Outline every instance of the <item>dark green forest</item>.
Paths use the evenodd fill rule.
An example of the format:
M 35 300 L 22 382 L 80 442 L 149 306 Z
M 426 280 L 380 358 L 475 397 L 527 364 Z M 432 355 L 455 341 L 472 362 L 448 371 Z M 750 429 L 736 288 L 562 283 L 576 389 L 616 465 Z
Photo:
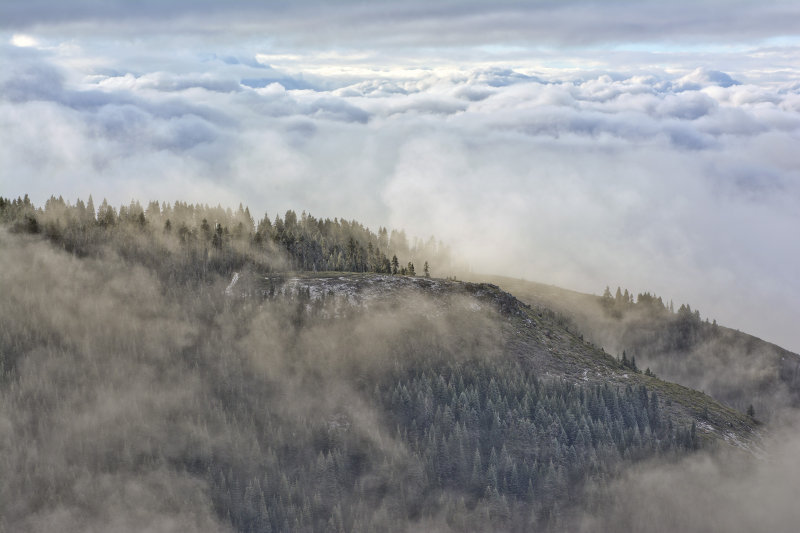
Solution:
M 703 397 L 704 409 L 690 403 L 688 391 L 637 371 L 582 340 L 556 313 L 524 305 L 495 286 L 417 276 L 411 284 L 412 258 L 441 265 L 447 249 L 432 242 L 409 246 L 402 231 L 373 233 L 356 222 L 322 220 L 292 213 L 254 223 L 246 207 L 233 211 L 180 204 L 113 209 L 104 202 L 94 214 L 91 203 L 71 205 L 53 197 L 41 210 L 25 199 L 0 200 L 0 268 L 0 370 L 0 532 L 135 530 L 182 531 L 558 531 L 577 527 L 585 513 L 599 514 L 612 496 L 606 489 L 633 465 L 649 461 L 674 462 L 700 448 L 714 448 L 717 425 L 748 440 L 747 420 Z M 563 365 L 591 362 L 592 378 L 546 373 L 536 357 L 549 357 Z M 334 288 L 315 269 L 351 273 Z M 367 300 L 366 282 L 380 289 Z M 231 282 L 232 272 L 243 273 L 238 286 Z M 389 255 L 407 261 L 404 272 Z M 286 271 L 308 271 L 300 278 Z

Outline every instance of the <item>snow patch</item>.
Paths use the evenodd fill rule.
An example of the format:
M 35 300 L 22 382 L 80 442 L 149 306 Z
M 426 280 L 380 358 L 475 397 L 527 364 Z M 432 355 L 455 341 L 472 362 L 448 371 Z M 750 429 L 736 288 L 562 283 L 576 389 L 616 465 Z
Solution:
M 225 294 L 229 296 L 233 294 L 233 289 L 240 277 L 238 272 L 234 272 L 232 279 L 228 286 L 227 286 L 225 290 Z

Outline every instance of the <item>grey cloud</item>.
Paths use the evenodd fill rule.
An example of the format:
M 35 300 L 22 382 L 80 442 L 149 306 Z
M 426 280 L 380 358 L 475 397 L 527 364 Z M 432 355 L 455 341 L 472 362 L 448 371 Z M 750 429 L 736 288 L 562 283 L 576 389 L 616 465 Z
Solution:
M 374 98 L 384 97 L 394 95 L 409 95 L 420 90 L 416 88 L 411 90 L 395 82 L 386 80 L 374 79 L 376 80 L 368 80 L 339 89 L 333 92 L 338 96 L 347 97 L 367 96 Z
M 234 79 L 216 78 L 208 76 L 182 76 L 170 75 L 163 73 L 150 76 L 143 82 L 144 87 L 166 92 L 172 92 L 198 88 L 216 92 L 236 92 L 242 90 L 239 81 Z
M 492 89 L 478 85 L 468 85 L 458 88 L 454 93 L 455 96 L 474 102 L 483 100 L 491 96 L 494 92 Z
M 701 93 L 697 93 L 682 98 L 670 95 L 663 100 L 662 104 L 658 107 L 658 111 L 667 116 L 685 120 L 694 120 L 707 115 L 718 108 L 718 103 L 706 95 Z
M 420 98 L 407 99 L 400 104 L 395 104 L 390 107 L 389 114 L 393 114 L 415 112 L 425 115 L 451 115 L 456 113 L 466 111 L 467 105 L 462 102 L 448 99 L 428 97 Z
M 350 122 L 366 123 L 370 117 L 369 113 L 358 107 L 348 103 L 342 99 L 332 98 L 320 98 L 311 103 L 310 107 L 310 111 L 312 115 L 320 118 Z
M 36 0 L 23 3 L 7 2 L 0 5 L 0 20 L 8 28 L 99 22 L 108 29 L 98 31 L 170 31 L 221 34 L 234 28 L 238 33 L 256 35 L 267 32 L 283 42 L 298 46 L 338 43 L 354 44 L 368 42 L 379 45 L 408 46 L 510 43 L 539 43 L 575 46 L 611 42 L 687 40 L 691 42 L 730 41 L 794 34 L 800 22 L 800 9 L 795 2 L 777 0 L 767 5 L 755 2 L 681 1 L 676 3 L 580 0 L 553 2 L 547 0 L 528 2 L 509 0 L 498 2 L 474 1 L 461 2 L 449 1 L 432 4 L 428 2 L 337 2 L 334 6 L 321 0 L 257 3 L 241 0 L 226 2 L 201 1 L 141 2 L 74 0 L 68 4 L 51 0 Z
M 349 103 L 346 99 L 326 94 L 322 96 L 315 92 L 311 94 L 294 94 L 288 91 L 280 83 L 272 83 L 257 93 L 251 95 L 247 95 L 246 100 L 249 104 L 250 109 L 266 116 L 276 118 L 305 116 L 312 118 L 346 122 L 365 123 L 369 120 L 370 114 L 359 106 Z
M 271 67 L 258 62 L 254 57 L 245 57 L 225 56 L 221 57 L 211 53 L 210 59 L 214 59 L 219 60 L 228 65 L 243 65 L 257 69 L 271 69 Z
M 312 136 L 318 132 L 318 128 L 312 120 L 306 119 L 290 120 L 285 126 L 287 132 L 291 134 L 296 135 L 304 139 Z
M 32 100 L 53 100 L 59 96 L 62 82 L 62 78 L 57 70 L 40 65 L 36 65 L 14 73 L 14 77 L 0 86 L 0 96 L 16 103 Z
M 716 85 L 725 88 L 727 88 L 740 83 L 724 72 L 699 68 L 691 73 L 675 81 L 673 85 L 675 91 L 682 91 L 689 90 L 694 91 L 710 85 Z
M 793 496 L 796 490 L 798 471 L 796 457 L 799 445 L 795 424 L 773 436 L 755 458 L 751 455 L 720 450 L 715 456 L 705 453 L 674 462 L 642 464 L 613 483 L 608 494 L 594 494 L 608 503 L 593 513 L 586 513 L 580 522 L 571 528 L 577 531 L 652 531 L 656 533 L 678 531 L 697 533 L 724 531 L 734 533 L 756 531 L 790 532 L 794 530 L 800 518 L 800 511 Z
M 240 80 L 242 85 L 252 88 L 264 88 L 274 83 L 278 83 L 286 89 L 289 90 L 301 90 L 308 89 L 315 90 L 317 89 L 315 85 L 301 79 L 295 79 L 287 77 L 263 77 L 259 78 L 248 78 Z
M 106 106 L 134 106 L 160 118 L 171 118 L 187 115 L 196 115 L 213 122 L 230 125 L 230 119 L 216 110 L 192 103 L 188 100 L 174 99 L 153 100 L 137 96 L 127 90 L 107 91 L 92 89 L 76 90 L 65 87 L 63 73 L 57 68 L 50 65 L 46 62 L 31 62 L 23 68 L 3 75 L 6 79 L 0 83 L 0 97 L 4 97 L 15 103 L 39 100 L 51 101 L 79 111 L 96 111 Z M 213 82 L 209 81 L 210 85 L 223 82 Z
M 208 203 L 248 203 L 254 213 L 304 208 L 319 216 L 351 216 L 373 226 L 391 224 L 423 237 L 433 234 L 452 244 L 473 267 L 526 277 L 593 292 L 613 282 L 686 300 L 726 325 L 742 327 L 795 349 L 798 341 L 783 317 L 798 316 L 796 271 L 800 250 L 776 237 L 800 223 L 791 203 L 800 200 L 795 147 L 800 97 L 792 84 L 771 79 L 762 84 L 733 70 L 728 77 L 747 80 L 732 86 L 725 77 L 694 69 L 633 71 L 462 67 L 427 72 L 415 69 L 368 70 L 354 59 L 357 74 L 307 74 L 306 64 L 330 66 L 305 55 L 274 68 L 249 60 L 255 53 L 184 54 L 174 71 L 127 56 L 95 62 L 109 50 L 83 50 L 90 67 L 60 59 L 57 52 L 8 49 L 0 82 L 6 88 L 0 101 L 0 183 L 6 195 L 30 194 L 40 204 L 51 194 L 108 196 L 116 205 L 137 198 L 177 198 Z M 223 91 L 234 81 L 261 77 L 263 87 Z M 310 88 L 292 90 L 288 79 L 309 81 Z M 758 313 L 748 314 L 737 299 L 747 300 Z M 726 232 L 735 232 L 736 240 L 719 239 Z
M 543 83 L 543 80 L 537 77 L 524 74 L 511 69 L 496 67 L 494 68 L 484 69 L 469 77 L 476 82 L 483 83 L 491 87 L 503 87 L 517 83 L 532 82 Z
M 715 145 L 713 138 L 695 130 L 681 125 L 676 125 L 666 127 L 666 132 L 675 147 L 691 150 L 701 150 L 709 148 Z

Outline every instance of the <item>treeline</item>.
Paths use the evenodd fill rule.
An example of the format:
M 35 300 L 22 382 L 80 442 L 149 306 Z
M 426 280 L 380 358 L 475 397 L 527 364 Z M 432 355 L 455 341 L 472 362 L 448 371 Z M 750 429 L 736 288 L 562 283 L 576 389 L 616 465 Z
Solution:
M 604 310 L 611 316 L 615 318 L 621 318 L 629 311 L 640 313 L 645 312 L 655 316 L 676 313 L 673 302 L 665 303 L 661 297 L 649 292 L 640 293 L 634 298 L 633 292 L 617 287 L 615 295 L 611 294 L 610 289 L 607 285 L 601 298 L 601 304 Z M 679 317 L 697 321 L 701 320 L 700 314 L 698 310 L 693 311 L 688 304 L 682 304 L 678 309 L 677 313 Z
M 630 320 L 638 321 L 647 320 L 662 324 L 665 329 L 659 336 L 662 350 L 673 351 L 684 351 L 699 343 L 714 337 L 718 334 L 716 319 L 709 323 L 708 319 L 702 320 L 699 310 L 693 310 L 689 304 L 681 304 L 676 312 L 673 302 L 666 303 L 659 297 L 649 292 L 639 293 L 634 300 L 633 294 L 626 289 L 622 291 L 618 286 L 613 297 L 608 285 L 600 299 L 601 307 L 610 318 L 621 319 L 626 317 Z
M 635 299 L 630 291 L 617 288 L 614 296 L 607 286 L 599 301 L 602 312 L 600 319 L 590 318 L 579 325 L 594 337 L 622 351 L 623 363 L 635 368 L 637 357 L 641 366 L 647 366 L 661 377 L 709 393 L 715 398 L 742 412 L 766 421 L 784 408 L 800 406 L 800 359 L 794 354 L 749 335 L 718 325 L 716 320 L 703 319 L 699 311 L 684 303 L 675 309 L 672 302 L 666 303 L 662 299 L 648 292 L 638 294 Z
M 267 214 L 257 221 L 248 208 L 241 205 L 236 210 L 177 202 L 171 204 L 152 201 L 145 208 L 137 201 L 115 208 L 105 200 L 96 209 L 91 195 L 86 203 L 79 199 L 73 205 L 60 197 L 50 197 L 42 208 L 34 206 L 27 196 L 15 199 L 0 198 L 0 218 L 12 231 L 41 234 L 58 246 L 78 256 L 96 255 L 109 247 L 124 258 L 157 269 L 162 279 L 178 282 L 201 280 L 211 273 L 227 275 L 251 266 L 267 271 L 280 270 L 370 272 L 412 276 L 446 272 L 450 267 L 449 249 L 432 237 L 425 241 L 417 239 L 410 243 L 404 231 L 381 227 L 376 234 L 356 221 L 341 219 L 318 219 L 304 212 L 299 217 L 292 209 L 271 219 Z

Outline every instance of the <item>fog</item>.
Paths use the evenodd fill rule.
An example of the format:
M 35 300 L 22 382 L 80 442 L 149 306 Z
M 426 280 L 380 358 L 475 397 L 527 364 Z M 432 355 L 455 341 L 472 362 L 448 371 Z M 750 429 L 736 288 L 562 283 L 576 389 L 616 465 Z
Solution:
M 312 309 L 302 298 L 302 287 L 281 286 L 282 295 L 267 301 L 251 294 L 245 279 L 226 295 L 227 279 L 209 280 L 198 288 L 163 286 L 150 271 L 120 259 L 109 249 L 98 257 L 78 259 L 36 239 L 0 232 L 0 292 L 0 362 L 3 368 L 0 395 L 0 531 L 225 531 L 229 527 L 219 519 L 221 497 L 218 477 L 226 476 L 230 484 L 265 470 L 264 484 L 292 471 L 276 465 L 275 453 L 288 454 L 300 462 L 317 460 L 313 450 L 327 442 L 349 442 L 370 454 L 353 474 L 355 487 L 382 486 L 382 494 L 411 490 L 406 476 L 418 469 L 398 435 L 365 396 L 386 369 L 412 366 L 417 358 L 493 357 L 502 348 L 496 316 L 476 311 L 473 299 L 456 294 L 430 299 L 417 289 L 399 299 L 385 296 L 372 300 L 365 315 L 348 295 L 330 296 Z M 375 508 L 364 512 L 379 525 L 394 513 L 380 497 Z M 337 492 L 323 493 L 324 500 L 341 501 Z M 317 312 L 320 320 L 303 324 Z
M 796 78 L 778 55 L 759 70 L 747 63 L 752 54 L 771 55 L 756 46 L 734 62 L 729 57 L 658 63 L 598 63 L 598 50 L 565 67 L 509 56 L 463 61 L 420 51 L 388 56 L 383 52 L 281 50 L 250 41 L 202 42 L 170 35 L 143 41 L 75 36 L 53 30 L 40 35 L 8 34 L 0 61 L 0 156 L 5 163 L 0 178 L 6 196 L 28 195 L 40 206 L 52 193 L 69 199 L 106 197 L 114 205 L 155 198 L 234 206 L 244 201 L 254 213 L 307 210 L 316 216 L 355 218 L 371 226 L 401 227 L 423 240 L 433 235 L 451 245 L 471 271 L 512 275 L 593 293 L 608 284 L 642 287 L 700 307 L 723 323 L 798 350 L 791 318 L 799 314 L 795 271 L 800 252 L 785 231 L 797 225 L 796 135 L 800 124 Z
M 759 421 L 780 420 L 783 415 L 796 409 L 800 401 L 800 356 L 741 331 L 726 328 L 699 309 L 681 312 L 679 303 L 648 293 L 636 303 L 622 303 L 615 300 L 605 302 L 599 296 L 571 291 L 551 286 L 503 277 L 487 277 L 525 302 L 553 309 L 567 317 L 571 326 L 587 339 L 619 358 L 625 352 L 628 359 L 635 358 L 640 370 L 650 369 L 661 379 L 678 383 L 703 392 L 743 413 L 752 405 Z M 480 279 L 480 275 L 472 274 L 468 279 Z M 673 305 L 674 311 L 669 312 L 668 305 Z
M 170 285 L 156 279 L 155 272 L 116 256 L 110 247 L 81 260 L 34 237 L 4 233 L 0 234 L 3 302 L 0 306 L 0 360 L 3 366 L 0 426 L 2 528 L 7 531 L 206 531 L 223 531 L 229 528 L 224 509 L 266 509 L 264 516 L 284 507 L 268 499 L 287 490 L 287 467 L 315 464 L 324 483 L 314 495 L 313 513 L 369 518 L 367 523 L 384 530 L 487 530 L 509 513 L 505 500 L 482 499 L 475 508 L 467 507 L 460 493 L 423 491 L 423 463 L 369 394 L 389 374 L 446 361 L 467 367 L 504 359 L 504 319 L 471 295 L 438 287 L 437 282 L 398 277 L 388 281 L 288 280 L 274 273 L 271 283 L 246 274 L 236 283 L 211 277 L 199 284 Z M 722 444 L 688 457 L 672 454 L 617 470 L 620 477 L 587 484 L 582 498 L 565 506 L 548 526 L 556 530 L 637 531 L 648 525 L 658 531 L 746 531 L 761 527 L 788 532 L 799 517 L 791 498 L 796 491 L 796 423 L 778 417 L 758 431 L 764 438 L 735 451 Z M 351 494 L 323 473 L 334 456 L 313 450 L 349 450 Z M 418 518 L 398 518 L 398 502 L 420 509 Z M 244 515 L 227 519 L 267 528 Z M 270 285 L 275 296 L 257 297 Z
M 800 517 L 795 498 L 800 472 L 796 459 L 800 448 L 796 421 L 784 430 L 772 432 L 758 458 L 751 455 L 722 450 L 715 454 L 702 454 L 669 464 L 647 464 L 636 467 L 616 481 L 608 494 L 598 495 L 598 512 L 585 517 L 575 530 L 588 532 L 615 531 L 643 531 L 664 532 L 683 531 L 697 533 L 724 531 L 733 533 L 758 531 L 791 532 L 796 530 Z
M 5 531 L 39 531 L 57 529 L 64 531 L 224 531 L 212 513 L 207 488 L 193 477 L 164 465 L 191 447 L 202 429 L 187 415 L 188 407 L 198 400 L 200 389 L 197 377 L 182 371 L 170 358 L 181 351 L 199 330 L 180 316 L 175 306 L 163 298 L 153 278 L 141 269 L 126 267 L 118 261 L 81 261 L 53 251 L 45 244 L 9 237 L 4 231 L 0 237 L 2 250 L 2 353 L 4 370 L 2 408 L 2 524 Z

